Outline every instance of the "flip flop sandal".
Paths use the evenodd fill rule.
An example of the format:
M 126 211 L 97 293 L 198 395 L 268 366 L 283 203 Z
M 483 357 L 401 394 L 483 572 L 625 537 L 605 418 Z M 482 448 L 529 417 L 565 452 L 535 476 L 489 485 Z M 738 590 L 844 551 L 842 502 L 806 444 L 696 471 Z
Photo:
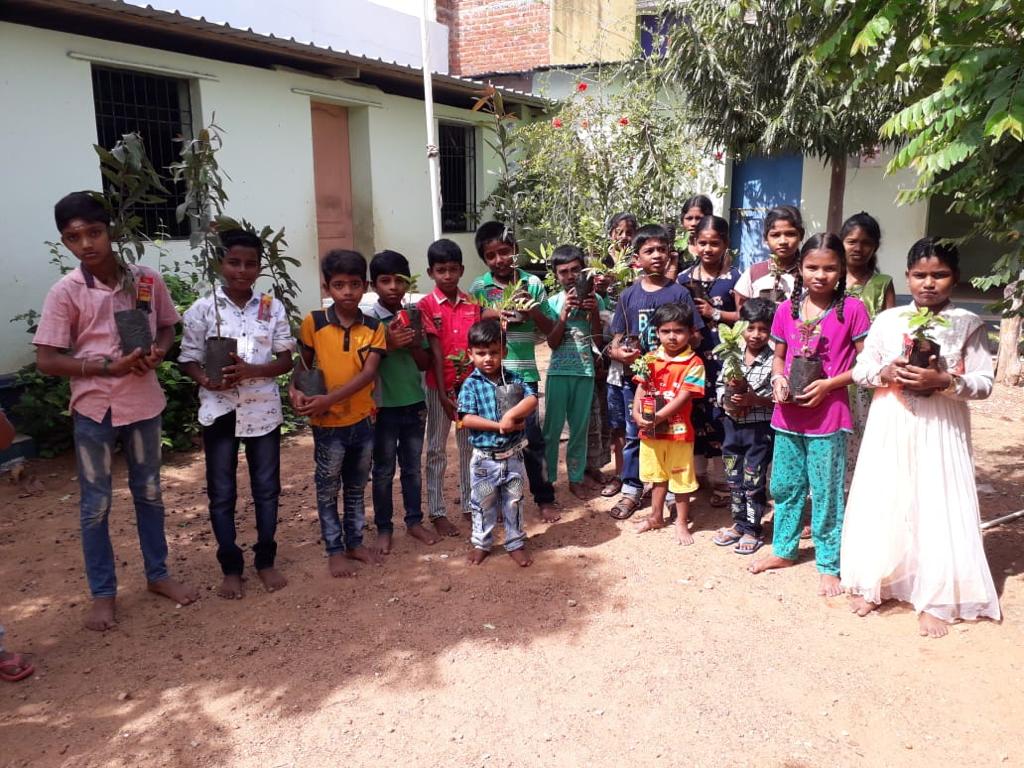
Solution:
M 709 503 L 712 508 L 720 508 L 728 506 L 731 502 L 731 493 L 727 492 L 723 492 L 716 489 L 712 492 Z
M 764 541 L 749 534 L 744 534 L 734 548 L 735 553 L 742 555 L 750 555 L 755 553 L 764 545 Z M 741 549 L 744 545 L 748 545 L 749 549 Z
M 742 539 L 742 535 L 733 528 L 723 528 L 718 530 L 712 539 L 713 543 L 718 546 L 732 546 Z
M 605 484 L 600 493 L 601 496 L 607 498 L 613 497 L 621 492 L 622 484 L 621 478 L 613 477 Z
M 625 520 L 631 517 L 640 506 L 640 501 L 630 496 L 623 495 L 615 505 L 609 510 L 608 514 L 613 518 L 617 520 Z
M 27 661 L 21 654 L 15 653 L 9 658 L 0 662 L 0 679 L 9 682 L 17 682 L 26 678 L 34 673 L 34 666 Z

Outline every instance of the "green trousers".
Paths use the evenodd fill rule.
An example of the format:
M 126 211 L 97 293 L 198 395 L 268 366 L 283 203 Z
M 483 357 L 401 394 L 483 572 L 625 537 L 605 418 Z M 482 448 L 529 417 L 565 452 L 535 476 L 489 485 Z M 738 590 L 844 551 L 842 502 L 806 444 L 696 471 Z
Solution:
M 543 431 L 546 443 L 546 461 L 548 480 L 552 483 L 556 482 L 561 431 L 568 420 L 569 436 L 566 452 L 566 462 L 569 481 L 573 483 L 582 483 L 586 469 L 588 429 L 594 388 L 594 378 L 582 376 L 548 375 L 545 390 L 545 408 Z
M 844 485 L 847 435 L 843 432 L 820 436 L 796 434 L 778 431 L 775 438 L 772 464 L 771 491 L 775 504 L 772 547 L 775 555 L 788 560 L 797 559 L 803 512 L 809 489 L 811 497 L 811 528 L 817 568 L 820 573 L 839 576 L 842 525 L 844 513 Z

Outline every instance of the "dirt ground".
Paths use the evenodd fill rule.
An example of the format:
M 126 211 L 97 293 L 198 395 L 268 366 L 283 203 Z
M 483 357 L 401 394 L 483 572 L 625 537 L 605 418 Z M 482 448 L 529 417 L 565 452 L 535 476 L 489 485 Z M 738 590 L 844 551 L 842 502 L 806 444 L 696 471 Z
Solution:
M 1024 520 L 988 531 L 984 541 L 1006 618 L 1000 623 L 960 624 L 940 642 L 917 637 L 915 617 L 906 606 L 887 607 L 862 620 L 848 613 L 844 599 L 819 599 L 812 560 L 784 572 L 753 577 L 743 570 L 748 560 L 711 544 L 711 532 L 727 520 L 702 494 L 695 508 L 697 546 L 676 547 L 670 529 L 639 537 L 607 516 L 608 500 L 577 503 L 559 483 L 562 522 L 542 525 L 530 509 L 535 566 L 521 571 L 500 553 L 477 569 L 464 564 L 465 540 L 448 540 L 429 549 L 400 533 L 384 568 L 364 567 L 355 580 L 331 580 L 318 540 L 310 437 L 289 438 L 284 452 L 279 564 L 292 583 L 280 593 L 265 594 L 253 577 L 245 600 L 228 602 L 212 593 L 220 576 L 205 510 L 201 453 L 170 456 L 163 474 L 172 569 L 203 590 L 198 605 L 181 608 L 146 593 L 124 472 L 118 472 L 111 526 L 120 567 L 120 626 L 106 635 L 84 631 L 80 623 L 88 601 L 77 534 L 77 486 L 71 457 L 30 463 L 30 478 L 0 489 L 0 613 L 11 648 L 32 653 L 39 672 L 23 684 L 0 684 L 0 766 L 238 766 L 242 768 L 343 765 L 454 766 L 929 766 L 950 761 L 966 766 L 1024 766 L 1020 713 L 1024 646 Z M 1024 507 L 1024 392 L 998 389 L 991 400 L 972 406 L 983 518 Z M 243 492 L 239 510 L 240 542 L 254 542 L 251 502 Z

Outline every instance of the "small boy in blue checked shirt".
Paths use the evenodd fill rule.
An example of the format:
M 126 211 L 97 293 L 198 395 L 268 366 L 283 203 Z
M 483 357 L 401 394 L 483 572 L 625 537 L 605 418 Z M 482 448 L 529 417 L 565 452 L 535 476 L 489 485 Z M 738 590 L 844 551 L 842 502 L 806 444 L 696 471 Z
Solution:
M 519 566 L 526 567 L 533 563 L 525 547 L 526 535 L 522 527 L 522 503 L 526 478 L 523 450 L 526 445 L 525 426 L 526 418 L 537 409 L 538 401 L 535 387 L 516 373 L 502 369 L 505 352 L 503 334 L 498 320 L 489 319 L 476 322 L 468 332 L 468 351 L 475 368 L 463 384 L 458 399 L 458 410 L 462 427 L 469 431 L 469 442 L 473 449 L 470 462 L 472 530 L 471 541 L 473 548 L 468 557 L 470 564 L 479 565 L 489 555 L 493 542 L 493 533 L 500 510 L 504 523 L 506 551 Z M 496 389 L 500 384 L 520 384 L 524 393 L 523 400 L 503 414 L 498 413 Z

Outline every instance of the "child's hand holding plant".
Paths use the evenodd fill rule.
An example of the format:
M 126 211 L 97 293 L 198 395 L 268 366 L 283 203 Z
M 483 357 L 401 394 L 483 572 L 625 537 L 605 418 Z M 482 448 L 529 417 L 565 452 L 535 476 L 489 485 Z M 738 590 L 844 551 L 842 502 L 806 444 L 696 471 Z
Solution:
M 404 349 L 412 346 L 417 336 L 416 332 L 411 325 L 399 324 L 392 323 L 387 330 L 388 349 Z

